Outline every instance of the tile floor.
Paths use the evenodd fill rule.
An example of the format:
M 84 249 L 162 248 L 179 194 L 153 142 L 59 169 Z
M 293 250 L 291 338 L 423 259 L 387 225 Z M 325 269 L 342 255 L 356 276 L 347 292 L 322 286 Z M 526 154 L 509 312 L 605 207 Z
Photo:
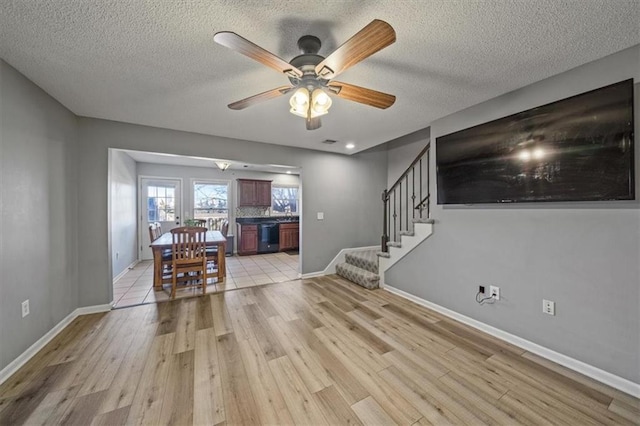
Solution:
M 273 253 L 253 256 L 235 256 L 226 258 L 227 276 L 224 283 L 215 283 L 216 279 L 211 279 L 207 286 L 207 293 L 211 293 L 233 289 L 294 280 L 298 278 L 298 270 L 299 254 Z M 153 261 L 142 261 L 114 283 L 114 307 L 122 307 L 168 300 L 171 286 L 165 284 L 164 291 L 157 292 L 152 289 L 153 277 Z M 201 292 L 199 288 L 192 288 L 178 289 L 176 296 L 178 298 L 196 295 Z

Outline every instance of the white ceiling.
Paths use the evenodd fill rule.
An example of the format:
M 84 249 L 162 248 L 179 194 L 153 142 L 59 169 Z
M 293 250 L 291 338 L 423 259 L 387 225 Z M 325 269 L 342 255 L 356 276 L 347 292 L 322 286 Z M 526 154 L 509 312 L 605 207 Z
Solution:
M 448 0 L 310 1 L 218 0 L 186 1 L 158 0 L 6 0 L 0 9 L 0 56 L 78 115 L 256 141 L 342 152 L 347 141 L 357 144 L 354 153 L 428 126 L 434 120 L 477 103 L 640 43 L 640 2 L 636 0 Z M 306 131 L 303 119 L 288 113 L 288 95 L 240 111 L 231 111 L 226 104 L 289 83 L 285 76 L 212 41 L 215 31 L 232 30 L 288 61 L 298 54 L 296 43 L 300 35 L 313 34 L 324 42 L 320 53 L 324 57 L 375 18 L 390 22 L 397 34 L 397 42 L 341 74 L 338 80 L 397 95 L 396 103 L 385 111 L 336 98 L 320 130 Z M 319 143 L 328 138 L 341 142 L 332 146 Z
M 119 150 L 128 154 L 136 162 L 194 167 L 217 168 L 216 161 L 230 162 L 229 170 L 240 170 L 256 172 L 260 172 L 277 173 L 281 174 L 289 172 L 297 176 L 301 170 L 298 168 L 284 165 L 262 164 L 255 164 L 219 159 L 200 157 L 175 155 L 173 154 L 159 153 L 129 150 Z

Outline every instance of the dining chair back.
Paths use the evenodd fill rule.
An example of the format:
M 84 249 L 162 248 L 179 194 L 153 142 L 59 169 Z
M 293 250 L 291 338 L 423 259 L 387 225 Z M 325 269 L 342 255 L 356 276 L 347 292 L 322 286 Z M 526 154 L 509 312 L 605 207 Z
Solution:
M 150 223 L 148 227 L 149 235 L 149 241 L 151 242 L 155 241 L 155 224 L 151 223 Z
M 204 294 L 206 293 L 207 275 L 206 234 L 206 228 L 202 227 L 179 227 L 171 230 L 172 238 L 172 282 L 171 299 L 175 298 L 177 287 L 178 275 L 182 273 L 182 280 L 186 285 L 195 286 L 201 286 Z
M 150 242 L 152 242 L 159 238 L 162 234 L 162 230 L 161 225 L 159 222 L 149 223 L 149 232 Z
M 223 223 L 226 219 L 222 218 L 223 217 L 219 217 L 217 218 L 209 218 L 208 221 L 208 226 L 209 230 L 216 230 L 220 231 Z

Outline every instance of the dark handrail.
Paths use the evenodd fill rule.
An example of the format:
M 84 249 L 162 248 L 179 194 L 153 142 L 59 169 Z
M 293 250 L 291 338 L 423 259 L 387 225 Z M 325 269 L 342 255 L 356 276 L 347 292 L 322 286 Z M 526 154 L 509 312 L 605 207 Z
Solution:
M 383 231 L 381 239 L 381 248 L 384 253 L 388 250 L 387 246 L 391 238 L 395 241 L 399 240 L 400 232 L 410 230 L 409 218 L 416 219 L 416 211 L 421 220 L 426 209 L 426 216 L 430 218 L 429 201 L 429 178 L 430 144 L 428 142 L 405 171 L 391 187 L 382 193 L 383 209 Z M 425 170 L 426 184 L 423 184 L 423 166 Z M 418 170 L 418 180 L 416 189 L 416 166 Z M 423 185 L 427 195 L 423 198 Z M 416 198 L 420 201 L 416 206 Z M 406 205 L 403 213 L 403 203 Z M 408 210 L 412 211 L 410 216 Z M 411 173 L 411 179 L 408 178 Z
M 430 195 L 428 195 L 423 199 L 413 208 L 416 209 L 420 209 L 423 204 L 430 199 Z
M 405 171 L 391 187 L 386 191 L 387 193 L 388 194 L 394 190 L 399 184 L 404 177 L 405 179 L 405 177 L 415 165 L 429 149 L 430 147 L 430 141 L 425 147 L 416 157 L 413 162 L 409 165 Z

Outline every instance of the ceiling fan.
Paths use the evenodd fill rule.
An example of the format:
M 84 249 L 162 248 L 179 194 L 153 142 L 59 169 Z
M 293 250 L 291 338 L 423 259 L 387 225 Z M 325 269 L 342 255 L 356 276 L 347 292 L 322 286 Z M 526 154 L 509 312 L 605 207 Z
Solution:
M 327 113 L 332 103 L 330 95 L 383 109 L 390 107 L 395 101 L 396 96 L 342 82 L 331 80 L 342 72 L 396 41 L 395 32 L 387 22 L 375 19 L 325 58 L 317 54 L 321 46 L 321 42 L 317 37 L 309 35 L 302 36 L 297 43 L 302 53 L 288 62 L 233 32 L 224 31 L 214 34 L 214 41 L 251 58 L 286 75 L 289 79 L 290 85 L 280 87 L 228 104 L 229 109 L 241 110 L 257 103 L 275 98 L 294 91 L 290 101 L 291 113 L 305 118 L 307 130 L 314 130 L 321 126 L 320 116 Z

